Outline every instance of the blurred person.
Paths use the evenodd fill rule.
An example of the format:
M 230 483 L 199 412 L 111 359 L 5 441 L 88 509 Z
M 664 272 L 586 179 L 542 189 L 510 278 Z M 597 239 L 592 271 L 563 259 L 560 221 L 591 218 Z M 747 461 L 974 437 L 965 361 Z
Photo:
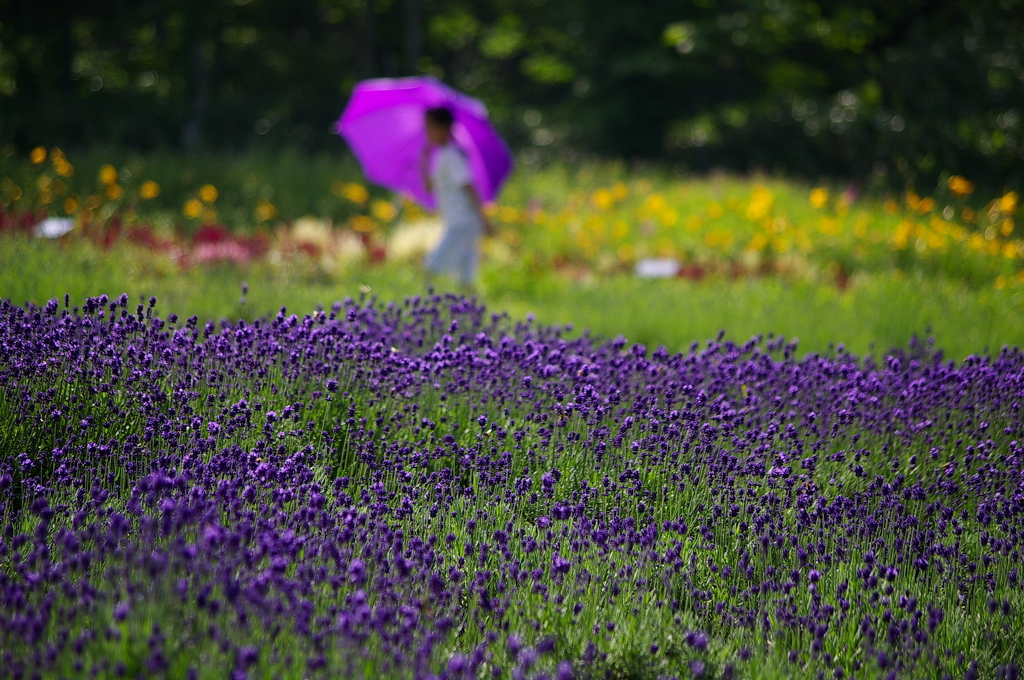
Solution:
M 471 290 L 475 280 L 478 261 L 479 242 L 481 235 L 493 236 L 493 229 L 483 209 L 482 203 L 473 185 L 473 176 L 466 154 L 452 142 L 452 127 L 454 120 L 452 112 L 446 107 L 436 107 L 426 110 L 425 119 L 428 142 L 422 153 L 421 171 L 426 189 L 435 197 L 444 226 L 443 236 L 435 249 L 426 256 L 424 263 L 429 274 L 446 273 L 456 275 L 462 286 Z

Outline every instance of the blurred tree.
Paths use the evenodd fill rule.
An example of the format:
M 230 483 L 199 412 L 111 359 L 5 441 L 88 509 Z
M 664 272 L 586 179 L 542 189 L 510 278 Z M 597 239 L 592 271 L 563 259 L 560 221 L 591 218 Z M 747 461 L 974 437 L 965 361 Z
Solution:
M 485 100 L 510 141 L 536 158 L 586 153 L 671 161 L 692 169 L 775 170 L 804 175 L 842 177 L 880 186 L 914 185 L 924 192 L 952 171 L 998 189 L 1021 180 L 1024 155 L 1024 0 L 839 0 L 829 3 L 806 0 L 557 0 L 52 0 L 47 4 L 0 0 L 0 140 L 24 150 L 38 144 L 115 144 L 142 149 L 158 146 L 240 148 L 253 144 L 343 149 L 329 128 L 359 77 L 431 73 Z
M 421 17 L 419 0 L 405 0 L 405 69 L 408 74 L 414 74 L 418 72 L 421 49 Z

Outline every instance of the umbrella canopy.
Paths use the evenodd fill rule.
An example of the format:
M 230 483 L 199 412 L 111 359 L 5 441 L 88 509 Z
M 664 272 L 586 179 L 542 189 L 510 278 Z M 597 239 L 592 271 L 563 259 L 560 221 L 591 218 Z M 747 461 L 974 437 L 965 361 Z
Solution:
M 436 205 L 435 199 L 425 188 L 420 170 L 422 151 L 426 144 L 425 111 L 430 108 L 444 106 L 452 112 L 454 119 L 452 130 L 453 142 L 467 154 L 478 195 L 485 201 L 493 201 L 512 168 L 512 156 L 507 146 L 488 121 L 486 106 L 478 100 L 458 92 L 429 76 L 393 79 L 374 79 L 361 82 L 355 88 L 348 104 L 335 126 L 335 131 L 344 138 L 357 157 L 368 179 L 396 191 L 410 193 L 422 206 L 433 209 Z

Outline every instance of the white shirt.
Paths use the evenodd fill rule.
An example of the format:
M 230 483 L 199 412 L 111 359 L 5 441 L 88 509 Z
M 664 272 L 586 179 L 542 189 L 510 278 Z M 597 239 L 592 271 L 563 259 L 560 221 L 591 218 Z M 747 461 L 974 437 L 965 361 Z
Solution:
M 461 150 L 449 143 L 438 148 L 433 157 L 433 170 L 431 176 L 434 192 L 442 218 L 448 229 L 466 229 L 481 230 L 482 226 L 479 212 L 468 194 L 466 187 L 472 187 L 472 175 L 468 160 Z

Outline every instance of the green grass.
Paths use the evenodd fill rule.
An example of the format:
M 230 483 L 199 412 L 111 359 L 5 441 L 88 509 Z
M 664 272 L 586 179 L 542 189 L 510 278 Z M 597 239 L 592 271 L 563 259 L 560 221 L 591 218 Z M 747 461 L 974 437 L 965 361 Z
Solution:
M 520 318 L 531 312 L 543 323 L 566 324 L 609 338 L 621 334 L 631 341 L 680 351 L 725 331 L 727 338 L 742 342 L 757 333 L 773 333 L 799 339 L 801 351 L 824 352 L 840 342 L 857 354 L 880 353 L 930 333 L 950 358 L 960 359 L 970 354 L 996 353 L 1004 345 L 1024 345 L 1024 294 L 1019 290 L 974 289 L 938 278 L 914 278 L 894 274 L 857 276 L 845 292 L 829 285 L 787 282 L 776 278 L 681 280 L 642 280 L 620 275 L 577 284 L 553 272 L 536 273 L 485 262 L 481 276 L 480 295 L 489 306 Z M 284 306 L 299 313 L 365 293 L 390 301 L 427 291 L 422 269 L 410 265 L 358 266 L 332 278 L 297 264 L 200 267 L 181 272 L 167 259 L 119 245 L 106 252 L 84 242 L 57 243 L 7 236 L 0 239 L 0 296 L 16 304 L 62 298 L 66 292 L 78 304 L 88 296 L 127 292 L 135 299 L 157 296 L 162 314 L 197 315 L 202 319 L 263 316 Z M 240 302 L 243 281 L 250 287 L 244 304 Z

